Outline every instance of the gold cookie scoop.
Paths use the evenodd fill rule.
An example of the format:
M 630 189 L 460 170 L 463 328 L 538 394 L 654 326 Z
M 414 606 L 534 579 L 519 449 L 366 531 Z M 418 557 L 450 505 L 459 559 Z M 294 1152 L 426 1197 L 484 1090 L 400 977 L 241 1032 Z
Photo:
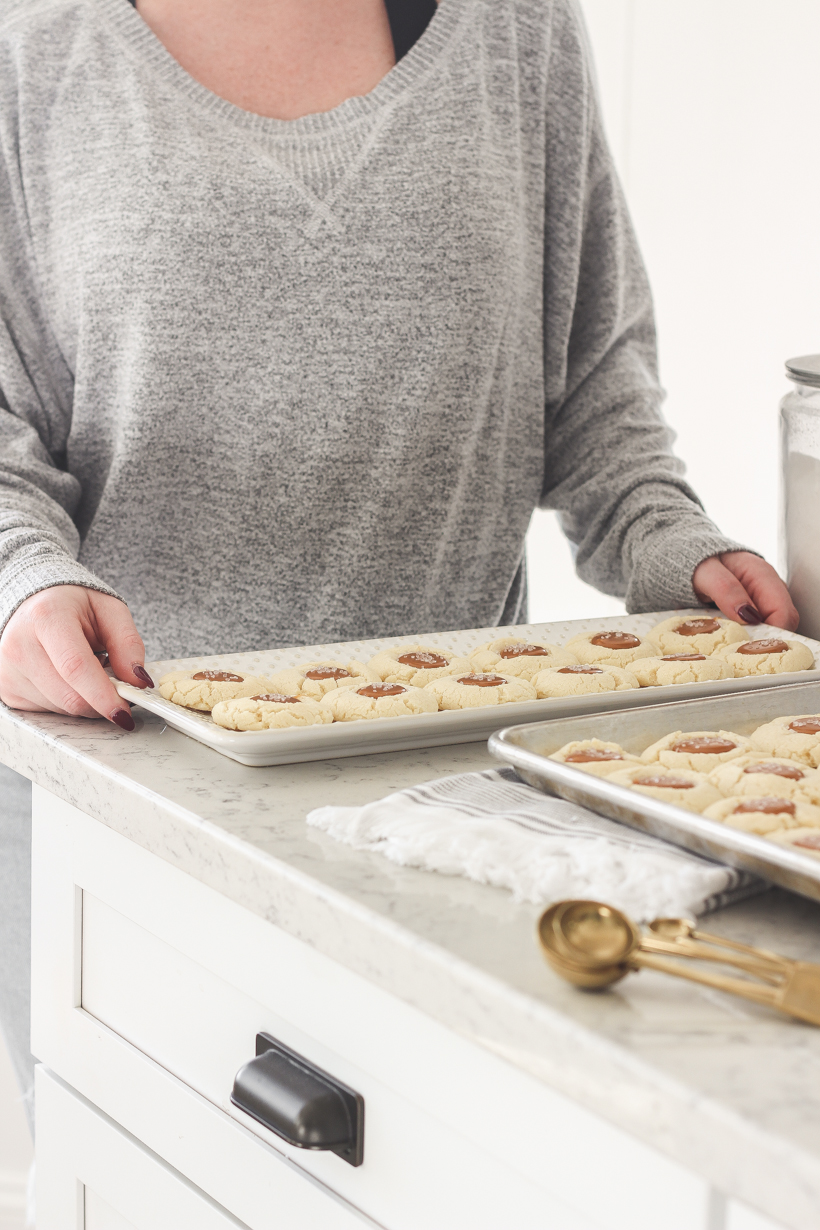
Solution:
M 554 971 L 577 987 L 600 988 L 615 983 L 632 971 L 647 967 L 726 991 L 777 1009 L 806 1022 L 820 1026 L 820 965 L 797 961 L 702 931 L 686 919 L 658 919 L 650 924 L 648 932 L 642 932 L 624 913 L 601 902 L 572 900 L 555 903 L 539 918 L 538 937 L 544 956 Z M 688 964 L 689 960 L 717 963 L 742 971 L 747 977 L 735 977 Z

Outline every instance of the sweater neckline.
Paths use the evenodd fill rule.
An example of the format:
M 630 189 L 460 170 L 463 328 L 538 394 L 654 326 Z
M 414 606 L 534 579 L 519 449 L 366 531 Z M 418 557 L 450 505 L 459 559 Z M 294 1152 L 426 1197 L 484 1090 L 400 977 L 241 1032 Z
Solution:
M 323 134 L 374 115 L 394 101 L 430 71 L 451 40 L 460 23 L 469 0 L 443 0 L 424 32 L 408 52 L 367 95 L 351 97 L 330 111 L 310 114 L 291 120 L 278 119 L 247 111 L 221 97 L 199 82 L 175 59 L 142 18 L 129 0 L 89 0 L 129 45 L 133 53 L 177 90 L 211 113 L 249 131 L 268 136 L 289 138 Z

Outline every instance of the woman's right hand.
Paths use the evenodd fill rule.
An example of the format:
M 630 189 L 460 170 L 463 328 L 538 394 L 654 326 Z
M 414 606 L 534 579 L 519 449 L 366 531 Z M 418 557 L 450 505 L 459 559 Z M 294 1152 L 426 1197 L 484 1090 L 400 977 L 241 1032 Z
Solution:
M 144 667 L 144 646 L 126 605 L 117 598 L 80 586 L 60 585 L 39 592 L 24 601 L 9 620 L 0 638 L 0 700 L 11 708 L 32 711 L 45 711 L 91 718 L 104 717 L 127 731 L 136 728 L 128 706 L 116 691 L 97 654 L 107 653 L 116 678 L 142 688 L 154 686 Z

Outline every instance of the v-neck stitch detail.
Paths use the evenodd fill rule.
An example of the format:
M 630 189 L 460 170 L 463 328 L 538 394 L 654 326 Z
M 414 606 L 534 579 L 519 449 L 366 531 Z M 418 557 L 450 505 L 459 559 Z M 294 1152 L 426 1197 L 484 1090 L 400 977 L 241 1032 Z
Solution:
M 313 211 L 310 220 L 301 228 L 305 236 L 314 238 L 324 224 L 337 233 L 342 227 L 332 207 L 366 159 L 377 138 L 403 96 L 429 74 L 453 40 L 469 6 L 470 0 L 445 0 L 415 45 L 367 95 L 351 97 L 329 112 L 313 113 L 294 120 L 279 120 L 243 110 L 198 82 L 170 53 L 128 0 L 88 0 L 108 18 L 132 50 L 174 89 L 181 91 L 189 103 L 201 108 L 222 123 L 243 130 L 280 176 Z
M 348 180 L 352 178 L 367 158 L 373 145 L 395 109 L 395 103 L 383 107 L 366 125 L 356 125 L 359 130 L 352 141 L 350 129 L 333 134 L 332 139 L 325 139 L 318 150 L 304 149 L 306 142 L 258 141 L 256 146 L 275 167 L 278 174 L 315 205 L 317 218 L 332 222 L 332 202 L 339 196 Z M 339 157 L 333 147 L 340 136 L 345 147 Z M 290 157 L 284 149 L 288 145 L 296 147 Z

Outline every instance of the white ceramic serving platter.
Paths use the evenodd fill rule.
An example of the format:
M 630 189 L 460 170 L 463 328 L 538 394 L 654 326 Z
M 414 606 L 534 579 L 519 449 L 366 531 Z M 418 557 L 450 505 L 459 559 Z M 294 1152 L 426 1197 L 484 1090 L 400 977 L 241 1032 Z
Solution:
M 376 752 L 398 752 L 410 748 L 433 748 L 445 743 L 476 743 L 502 728 L 520 722 L 535 722 L 552 717 L 571 717 L 618 708 L 629 708 L 767 687 L 774 684 L 805 683 L 811 673 L 802 671 L 783 675 L 763 675 L 755 679 L 724 679 L 702 684 L 677 684 L 671 688 L 644 688 L 626 691 L 522 701 L 517 704 L 354 722 L 334 722 L 328 726 L 309 726 L 276 731 L 226 731 L 211 720 L 209 713 L 198 713 L 165 700 L 156 688 L 144 691 L 116 680 L 119 695 L 161 717 L 171 726 L 246 766 L 294 764 L 300 760 L 327 760 Z M 236 670 L 241 673 L 267 676 L 286 667 L 297 667 L 301 662 L 332 661 L 347 662 L 351 657 L 365 663 L 380 650 L 403 645 L 429 645 L 470 655 L 478 646 L 499 636 L 520 636 L 522 640 L 562 645 L 580 633 L 620 629 L 641 636 L 672 615 L 708 615 L 710 611 L 690 610 L 633 615 L 608 616 L 604 619 L 570 620 L 556 624 L 522 624 L 517 627 L 482 627 L 459 632 L 433 632 L 410 636 L 392 636 L 373 641 L 342 641 L 334 645 L 310 645 L 250 653 L 227 653 L 146 664 L 154 681 L 171 670 Z M 815 655 L 815 670 L 820 662 L 820 642 L 786 631 L 789 640 L 802 641 Z M 776 636 L 780 630 L 767 625 L 760 635 Z
M 260 732 L 231 732 L 214 725 L 209 715 L 184 709 L 162 698 L 157 689 L 145 691 L 115 680 L 120 696 L 162 717 L 171 726 L 247 766 L 265 766 L 459 743 L 482 741 L 500 728 L 520 723 L 717 695 L 794 682 L 805 682 L 812 674 L 805 672 L 641 689 L 566 698 L 551 698 L 475 709 Z M 146 667 L 155 681 L 171 670 L 223 669 L 266 677 L 278 670 L 314 660 L 366 661 L 383 649 L 419 643 L 469 655 L 482 644 L 497 637 L 514 635 L 526 640 L 560 645 L 582 633 L 617 629 L 643 636 L 663 619 L 676 615 L 707 615 L 715 613 L 696 609 L 497 628 L 488 628 L 306 646 L 285 649 L 149 662 Z M 759 635 L 768 637 L 780 634 L 807 644 L 815 655 L 815 670 L 820 662 L 820 642 L 765 625 Z

